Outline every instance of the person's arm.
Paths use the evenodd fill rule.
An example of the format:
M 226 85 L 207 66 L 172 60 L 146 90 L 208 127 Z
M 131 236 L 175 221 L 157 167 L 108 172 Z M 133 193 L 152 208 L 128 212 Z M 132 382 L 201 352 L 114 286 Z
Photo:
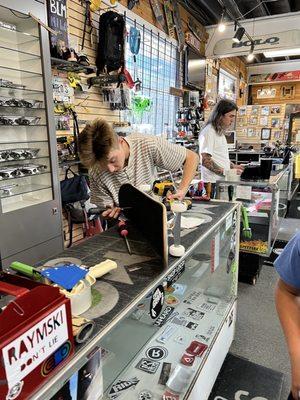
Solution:
M 275 291 L 275 296 L 276 306 L 278 314 L 286 339 L 290 357 L 292 373 L 292 392 L 294 399 L 299 400 L 300 398 L 300 289 L 297 289 L 287 284 L 281 279 L 279 279 Z
M 203 166 L 212 172 L 216 174 L 221 176 L 224 175 L 224 168 L 220 167 L 218 164 L 213 161 L 211 154 L 205 153 L 201 153 L 201 162 L 202 166 Z
M 177 190 L 175 194 L 169 196 L 169 199 L 174 199 L 183 200 L 189 188 L 190 183 L 195 176 L 198 166 L 199 162 L 199 158 L 197 154 L 191 150 L 187 149 L 186 152 L 186 157 L 183 168 L 183 173 L 181 181 Z
M 90 175 L 91 203 L 97 205 L 101 209 L 105 210 L 101 214 L 104 219 L 108 219 L 112 218 L 117 219 L 120 213 L 120 208 L 115 205 L 113 198 L 109 192 L 109 191 L 105 189 L 104 185 L 101 184 L 101 179 L 97 179 Z

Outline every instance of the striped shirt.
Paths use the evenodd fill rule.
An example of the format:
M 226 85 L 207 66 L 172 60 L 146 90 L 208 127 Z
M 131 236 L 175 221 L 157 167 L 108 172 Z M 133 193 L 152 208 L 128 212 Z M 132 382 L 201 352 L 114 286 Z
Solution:
M 127 166 L 121 171 L 113 173 L 101 170 L 98 164 L 93 166 L 89 171 L 91 194 L 91 203 L 95 204 L 103 209 L 107 206 L 118 206 L 119 202 L 118 197 L 119 190 L 122 184 L 129 183 L 136 187 L 147 184 L 151 185 L 157 177 L 157 172 L 156 167 L 164 169 L 173 172 L 177 171 L 184 164 L 186 157 L 186 149 L 182 146 L 176 145 L 169 142 L 161 137 L 137 134 L 133 134 L 125 138 L 130 148 L 130 153 Z

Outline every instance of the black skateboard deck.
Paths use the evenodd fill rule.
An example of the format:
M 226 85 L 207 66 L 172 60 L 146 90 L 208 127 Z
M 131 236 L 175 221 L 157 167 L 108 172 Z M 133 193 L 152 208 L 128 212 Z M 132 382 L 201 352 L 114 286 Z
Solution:
M 165 206 L 163 204 L 147 194 L 137 189 L 130 184 L 123 184 L 119 191 L 119 203 L 120 207 L 132 207 L 123 211 L 125 216 L 128 218 L 149 241 L 152 246 L 162 258 L 164 267 L 167 267 L 168 259 L 167 220 L 167 215 Z

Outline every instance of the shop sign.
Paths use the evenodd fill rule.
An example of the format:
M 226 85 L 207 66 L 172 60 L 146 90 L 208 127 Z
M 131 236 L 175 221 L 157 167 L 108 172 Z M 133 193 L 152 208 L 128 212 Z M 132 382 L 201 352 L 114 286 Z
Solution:
M 296 71 L 279 72 L 267 74 L 263 74 L 251 75 L 249 78 L 249 84 L 253 83 L 272 82 L 281 82 L 292 81 L 296 81 L 300 80 L 300 70 L 294 70 Z
M 300 29 L 295 29 L 293 30 L 287 31 L 266 35 L 253 36 L 253 39 L 255 47 L 255 52 L 260 52 L 270 50 L 290 48 L 295 48 L 300 46 Z M 224 39 L 217 42 L 214 47 L 213 52 L 214 56 L 228 56 L 236 54 L 248 54 L 251 44 L 251 40 L 243 40 L 239 43 L 233 43 L 231 38 L 227 38 L 229 39 Z
M 63 305 L 43 319 L 30 329 L 3 348 L 2 353 L 7 380 L 10 387 L 24 378 L 47 358 L 58 349 L 61 345 L 67 341 L 68 337 L 68 330 L 66 313 L 66 309 L 65 305 Z
M 66 0 L 47 0 L 48 16 L 48 23 L 50 27 L 57 32 L 57 35 L 53 35 L 52 33 L 49 33 L 50 38 L 51 50 L 51 56 L 58 56 L 62 57 L 63 54 L 69 46 L 68 39 L 67 9 L 67 5 Z

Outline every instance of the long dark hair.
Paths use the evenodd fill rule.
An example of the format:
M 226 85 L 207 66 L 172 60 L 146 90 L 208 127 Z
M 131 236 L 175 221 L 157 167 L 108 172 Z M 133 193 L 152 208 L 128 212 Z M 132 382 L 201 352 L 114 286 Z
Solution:
M 219 135 L 222 131 L 222 127 L 220 121 L 223 116 L 229 112 L 233 111 L 234 110 L 238 110 L 236 103 L 230 100 L 225 99 L 221 99 L 215 106 L 208 119 L 208 120 L 205 125 L 211 124 L 216 131 Z

